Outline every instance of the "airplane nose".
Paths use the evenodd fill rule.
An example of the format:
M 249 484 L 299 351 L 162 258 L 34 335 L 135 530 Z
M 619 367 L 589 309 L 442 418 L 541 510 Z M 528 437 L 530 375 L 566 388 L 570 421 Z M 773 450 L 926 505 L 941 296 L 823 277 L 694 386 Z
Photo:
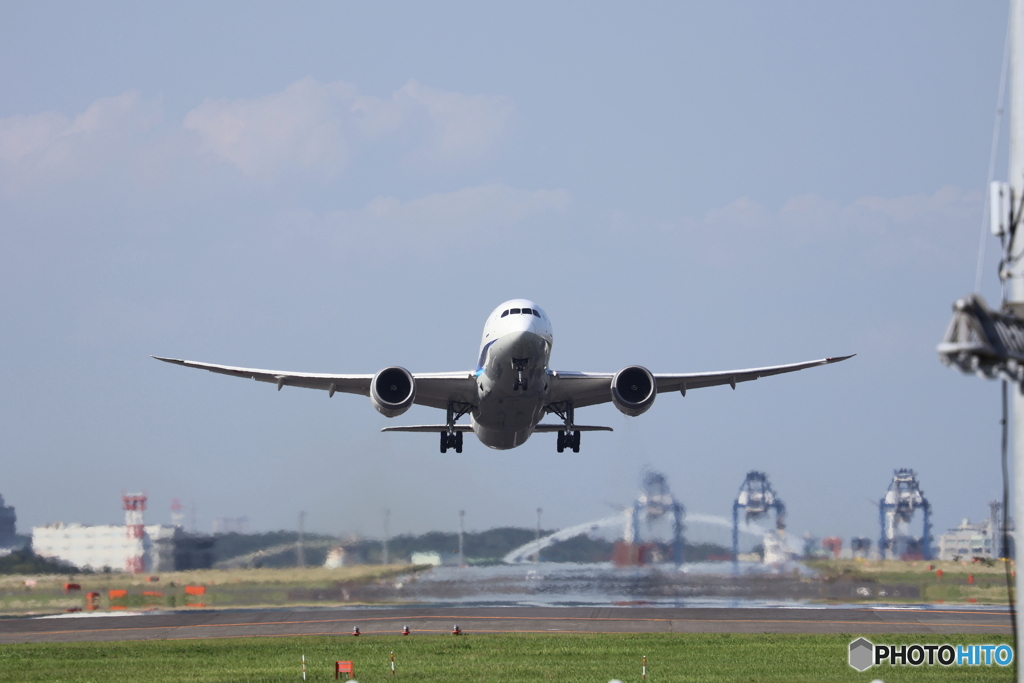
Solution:
M 532 331 L 535 327 L 535 318 L 531 315 L 510 316 L 512 318 L 509 322 L 509 332 L 524 331 Z
M 516 348 L 523 346 L 526 341 L 527 343 L 530 332 L 523 330 L 516 330 L 514 331 L 510 331 L 507 335 L 507 341 L 511 347 Z
M 511 331 L 507 334 L 508 345 L 515 358 L 529 358 L 537 355 L 543 343 L 543 338 L 531 329 Z

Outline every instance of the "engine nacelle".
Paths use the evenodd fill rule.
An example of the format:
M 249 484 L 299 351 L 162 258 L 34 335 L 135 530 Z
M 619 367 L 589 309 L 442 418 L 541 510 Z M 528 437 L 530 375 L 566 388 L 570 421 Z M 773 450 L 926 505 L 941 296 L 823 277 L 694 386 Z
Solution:
M 612 401 L 616 408 L 626 415 L 637 416 L 645 412 L 652 406 L 657 394 L 657 387 L 655 379 L 651 372 L 642 366 L 629 366 L 618 371 L 614 376 L 611 383 L 611 389 Z
M 404 368 L 397 366 L 384 368 L 376 374 L 371 381 L 370 390 L 370 399 L 376 410 L 385 416 L 391 418 L 402 414 L 408 410 L 414 403 L 416 391 L 415 380 L 412 374 Z

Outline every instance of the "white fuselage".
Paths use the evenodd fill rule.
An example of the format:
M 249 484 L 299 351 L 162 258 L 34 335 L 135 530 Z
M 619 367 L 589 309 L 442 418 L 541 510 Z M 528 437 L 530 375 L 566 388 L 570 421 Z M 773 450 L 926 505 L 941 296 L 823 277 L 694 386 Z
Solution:
M 471 414 L 472 428 L 482 443 L 494 449 L 510 449 L 520 445 L 528 439 L 544 415 L 548 396 L 548 366 L 553 339 L 552 326 L 546 314 L 529 300 L 519 299 L 506 302 L 492 312 L 485 323 L 476 373 L 478 398 L 477 407 Z

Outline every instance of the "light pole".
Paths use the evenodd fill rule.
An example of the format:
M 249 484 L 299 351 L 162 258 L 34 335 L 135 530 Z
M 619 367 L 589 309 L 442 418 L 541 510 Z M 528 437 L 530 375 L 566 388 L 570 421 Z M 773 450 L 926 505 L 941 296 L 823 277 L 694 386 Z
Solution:
M 1010 141 L 1008 181 L 1015 204 L 1019 204 L 1024 195 L 1024 0 L 1011 0 L 1010 33 L 1010 123 L 1009 127 Z M 1000 274 L 1004 284 L 1005 302 L 1010 310 L 1018 317 L 1024 316 L 1024 248 L 1024 239 L 1012 234 L 1008 251 L 1010 259 Z M 1024 519 L 1021 509 L 1024 502 L 1024 397 L 1020 388 L 1014 387 L 1012 391 L 1012 440 L 1014 472 L 1014 494 L 1017 520 Z M 1014 594 L 1019 596 L 1024 588 L 1024 578 L 1018 572 Z M 1023 628 L 1022 613 L 1017 611 L 1017 633 Z M 1018 681 L 1024 683 L 1024 666 L 1018 666 Z M 1005 406 L 1007 388 L 1004 381 L 1003 396 Z M 1014 207 L 1015 213 L 1020 208 Z
M 384 509 L 384 533 L 382 553 L 382 564 L 389 565 L 388 545 L 390 509 Z
M 464 520 L 465 510 L 459 510 L 459 530 L 458 543 L 459 565 L 460 567 L 465 566 L 464 547 Z
M 296 546 L 297 567 L 304 568 L 305 564 L 303 544 L 305 511 L 301 511 L 299 514 L 298 523 L 298 536 Z
M 537 519 L 536 524 L 535 541 L 539 541 L 541 533 L 541 520 L 542 508 L 538 507 L 536 510 Z M 540 557 L 540 549 L 538 548 L 534 555 L 534 563 L 539 563 Z

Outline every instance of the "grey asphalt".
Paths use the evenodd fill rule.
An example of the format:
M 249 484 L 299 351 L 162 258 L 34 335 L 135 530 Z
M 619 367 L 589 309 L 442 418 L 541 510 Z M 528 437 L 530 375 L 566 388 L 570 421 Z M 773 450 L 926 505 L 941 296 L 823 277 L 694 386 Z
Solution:
M 432 607 L 350 608 L 306 610 L 256 610 L 177 612 L 153 614 L 56 618 L 19 618 L 0 620 L 0 644 L 23 643 L 274 637 L 294 635 L 350 635 L 357 625 L 363 636 L 398 633 L 407 624 L 414 635 L 450 633 L 456 622 L 466 635 L 489 633 L 708 633 L 861 634 L 893 633 L 908 634 L 1010 634 L 1011 626 L 1008 612 L 994 609 L 824 608 L 803 607 L 789 608 L 566 607 Z

